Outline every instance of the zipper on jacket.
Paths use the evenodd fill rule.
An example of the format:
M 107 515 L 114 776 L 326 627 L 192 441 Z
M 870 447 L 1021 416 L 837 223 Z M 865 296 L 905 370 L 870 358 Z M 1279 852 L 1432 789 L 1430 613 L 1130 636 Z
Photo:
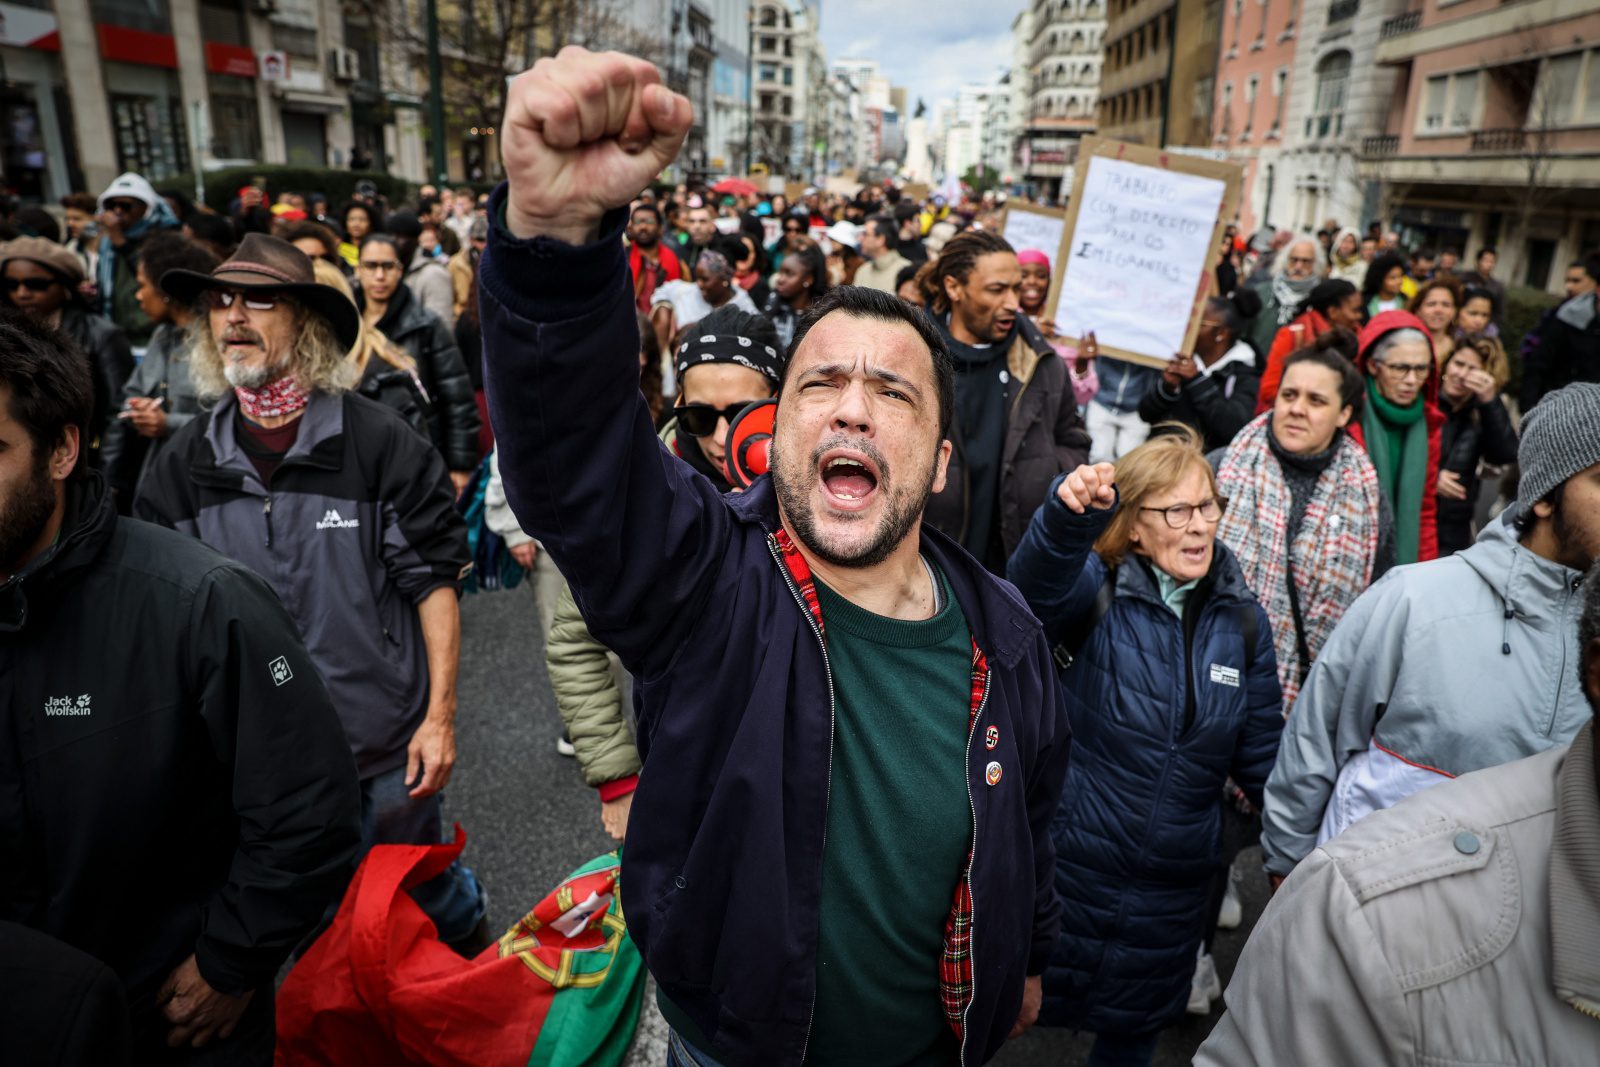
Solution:
M 265 525 L 265 547 L 272 548 L 272 525 L 271 521 L 272 499 L 268 494 L 263 501 L 263 513 Z
M 822 842 L 825 851 L 826 837 L 826 814 L 831 801 L 831 777 L 836 719 L 836 702 L 833 678 L 825 641 L 822 632 L 807 606 L 804 597 L 785 564 L 774 540 L 768 535 L 769 552 L 773 557 L 794 599 L 819 643 L 825 670 L 830 704 L 830 729 L 824 814 L 822 826 Z M 816 997 L 815 979 L 801 1056 L 802 1064 L 809 1046 L 809 1038 L 814 1020 Z M 968 787 L 970 801 L 971 790 L 969 778 Z
M 968 1002 L 962 1013 L 962 1033 L 959 1057 L 961 1067 L 966 1065 L 966 1049 L 970 1033 L 969 1017 L 971 1008 L 976 999 L 976 898 L 972 886 L 971 872 L 975 865 L 978 834 L 978 827 L 972 783 L 971 746 L 979 724 L 983 720 L 992 681 L 992 672 L 986 672 L 983 691 L 977 712 L 970 725 L 966 748 L 964 775 L 972 820 L 972 838 L 968 865 L 964 876 L 970 907 L 969 920 L 968 951 L 972 972 Z

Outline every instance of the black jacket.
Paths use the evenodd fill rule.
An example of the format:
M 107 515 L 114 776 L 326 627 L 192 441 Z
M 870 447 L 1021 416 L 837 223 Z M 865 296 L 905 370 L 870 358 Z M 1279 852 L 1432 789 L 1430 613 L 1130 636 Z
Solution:
M 109 320 L 75 305 L 64 308 L 60 328 L 88 356 L 93 382 L 93 407 L 89 429 L 88 455 L 91 465 L 99 466 L 100 448 L 123 397 L 123 387 L 135 367 L 130 345 L 122 331 Z
M 1177 421 L 1191 426 L 1201 433 L 1206 451 L 1225 447 L 1253 417 L 1261 376 L 1257 368 L 1255 351 L 1241 340 L 1210 368 L 1193 378 L 1183 382 L 1175 395 L 1169 391 L 1164 381 L 1158 377 L 1140 401 L 1138 413 L 1143 421 L 1153 425 L 1163 421 Z
M 1467 493 L 1467 500 L 1461 501 L 1438 497 L 1438 516 L 1441 521 L 1470 522 L 1478 498 L 1480 483 L 1477 471 L 1481 460 L 1497 465 L 1511 463 L 1517 459 L 1518 437 L 1502 398 L 1498 397 L 1485 404 L 1470 396 L 1462 407 L 1453 410 L 1442 396 L 1439 405 L 1447 418 L 1440 431 L 1440 470 L 1449 470 L 1458 475 Z
M 465 524 L 454 506 L 454 493 L 438 451 L 386 407 L 357 395 L 314 394 L 301 417 L 298 438 L 265 486 L 237 440 L 235 397 L 226 394 L 212 411 L 200 414 L 160 452 L 141 485 L 133 508 L 139 517 L 194 536 L 266 577 L 283 600 L 333 698 L 363 780 L 404 764 L 408 741 L 425 715 L 429 697 L 427 651 L 416 604 L 440 586 L 456 588 L 471 566 Z
M 472 471 L 481 459 L 478 446 L 480 420 L 473 386 L 450 326 L 415 300 L 407 286 L 399 285 L 376 328 L 415 359 L 418 378 L 432 405 L 427 417 L 429 435 L 444 457 L 450 471 Z M 383 390 L 375 387 L 380 376 L 401 372 L 377 359 L 370 361 L 359 391 L 380 400 Z
M 134 1012 L 153 1010 L 153 995 L 174 967 L 192 953 L 211 986 L 234 995 L 270 984 L 288 954 L 340 896 L 352 871 L 359 837 L 359 795 L 353 762 L 328 695 L 285 609 L 262 579 L 191 538 L 117 515 L 102 476 L 93 472 L 70 488 L 67 514 L 57 546 L 0 588 L 0 917 L 58 938 L 108 964 L 122 980 Z
M 1541 331 L 1539 344 L 1525 365 L 1521 392 L 1522 410 L 1526 412 L 1548 393 L 1574 382 L 1600 382 L 1600 298 L 1593 294 L 1584 294 L 1568 300 L 1560 306 L 1555 315 Z
M 1001 456 L 998 514 L 1003 558 L 1015 551 L 1035 510 L 1044 501 L 1051 482 L 1060 474 L 1087 462 L 1090 439 L 1076 406 L 1067 365 L 1029 320 L 1019 315 L 1016 336 L 1008 352 L 1005 390 L 1006 426 Z M 969 536 L 970 486 L 959 426 L 953 424 L 948 435 L 954 445 L 944 490 L 929 499 L 923 520 L 966 545 Z

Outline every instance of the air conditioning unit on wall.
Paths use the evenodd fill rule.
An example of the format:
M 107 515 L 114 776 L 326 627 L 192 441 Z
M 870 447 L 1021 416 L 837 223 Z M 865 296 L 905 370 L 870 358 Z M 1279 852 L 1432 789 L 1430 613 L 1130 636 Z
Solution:
M 349 48 L 339 47 L 330 50 L 330 67 L 332 76 L 336 81 L 351 82 L 360 78 L 360 60 L 359 53 Z

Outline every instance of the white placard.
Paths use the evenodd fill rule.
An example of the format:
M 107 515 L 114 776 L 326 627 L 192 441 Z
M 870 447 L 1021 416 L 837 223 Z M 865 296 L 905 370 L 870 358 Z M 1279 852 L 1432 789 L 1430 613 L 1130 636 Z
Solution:
M 1197 285 L 1214 260 L 1213 234 L 1226 192 L 1225 181 L 1095 155 L 1089 159 L 1069 255 L 1056 268 L 1063 273 L 1056 322 L 1062 335 L 1079 338 L 1092 329 L 1102 349 L 1114 348 L 1165 362 L 1181 349 L 1195 304 Z
M 1028 249 L 1040 250 L 1051 260 L 1052 274 L 1057 266 L 1055 262 L 1061 244 L 1066 222 L 1064 214 L 1060 212 L 1047 214 L 1037 211 L 1013 209 L 1007 209 L 1002 236 L 1018 252 Z M 1048 301 L 1040 316 L 1047 320 L 1055 320 L 1056 305 L 1050 305 Z

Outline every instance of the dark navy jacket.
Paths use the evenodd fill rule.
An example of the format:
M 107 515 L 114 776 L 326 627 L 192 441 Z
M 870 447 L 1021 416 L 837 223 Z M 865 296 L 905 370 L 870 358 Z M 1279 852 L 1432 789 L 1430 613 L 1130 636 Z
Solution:
M 1275 760 L 1283 719 L 1270 626 L 1229 549 L 1218 541 L 1210 573 L 1193 593 L 1193 635 L 1186 654 L 1183 622 L 1163 603 L 1155 577 L 1131 556 L 1117 570 L 1111 608 L 1090 633 L 1062 678 L 1074 739 L 1073 763 L 1053 828 L 1063 912 L 1060 938 L 1045 976 L 1042 1021 L 1103 1032 L 1144 1033 L 1161 1027 L 1184 1012 L 1199 943 L 1204 935 L 1213 878 L 1221 864 L 1221 788 L 1230 775 L 1256 805 Z M 1052 634 L 1089 611 L 1106 575 L 1105 563 L 1090 549 L 1115 510 L 1074 514 L 1056 498 L 1054 485 L 1010 563 L 1009 574 Z M 1254 662 L 1247 665 L 1242 610 L 1256 613 Z M 1196 713 L 1186 729 L 1187 681 L 1193 688 Z
M 495 226 L 480 272 L 487 390 L 507 496 L 521 526 L 541 540 L 568 579 L 588 627 L 635 675 L 643 767 L 624 857 L 622 892 L 628 927 L 662 989 L 712 1040 L 711 1055 L 735 1066 L 802 1063 L 812 1015 L 833 716 L 830 676 L 802 588 L 782 561 L 776 498 L 765 477 L 745 494 L 725 497 L 660 445 L 639 391 L 636 318 L 618 211 L 607 218 L 601 241 L 580 249 L 544 238 L 521 242 Z M 964 1061 L 976 1065 L 996 1052 L 1018 1015 L 1025 975 L 1041 973 L 1055 938 L 1058 915 L 1049 827 L 1066 769 L 1069 738 L 1054 672 L 1040 627 L 1012 587 L 991 577 L 952 541 L 924 527 L 921 545 L 946 573 L 989 667 L 988 691 L 968 745 L 968 785 L 975 821 L 972 891 L 973 992 L 965 1012 Z M 990 762 L 1001 766 L 996 785 L 985 784 Z M 489 209 L 498 218 L 504 186 Z

